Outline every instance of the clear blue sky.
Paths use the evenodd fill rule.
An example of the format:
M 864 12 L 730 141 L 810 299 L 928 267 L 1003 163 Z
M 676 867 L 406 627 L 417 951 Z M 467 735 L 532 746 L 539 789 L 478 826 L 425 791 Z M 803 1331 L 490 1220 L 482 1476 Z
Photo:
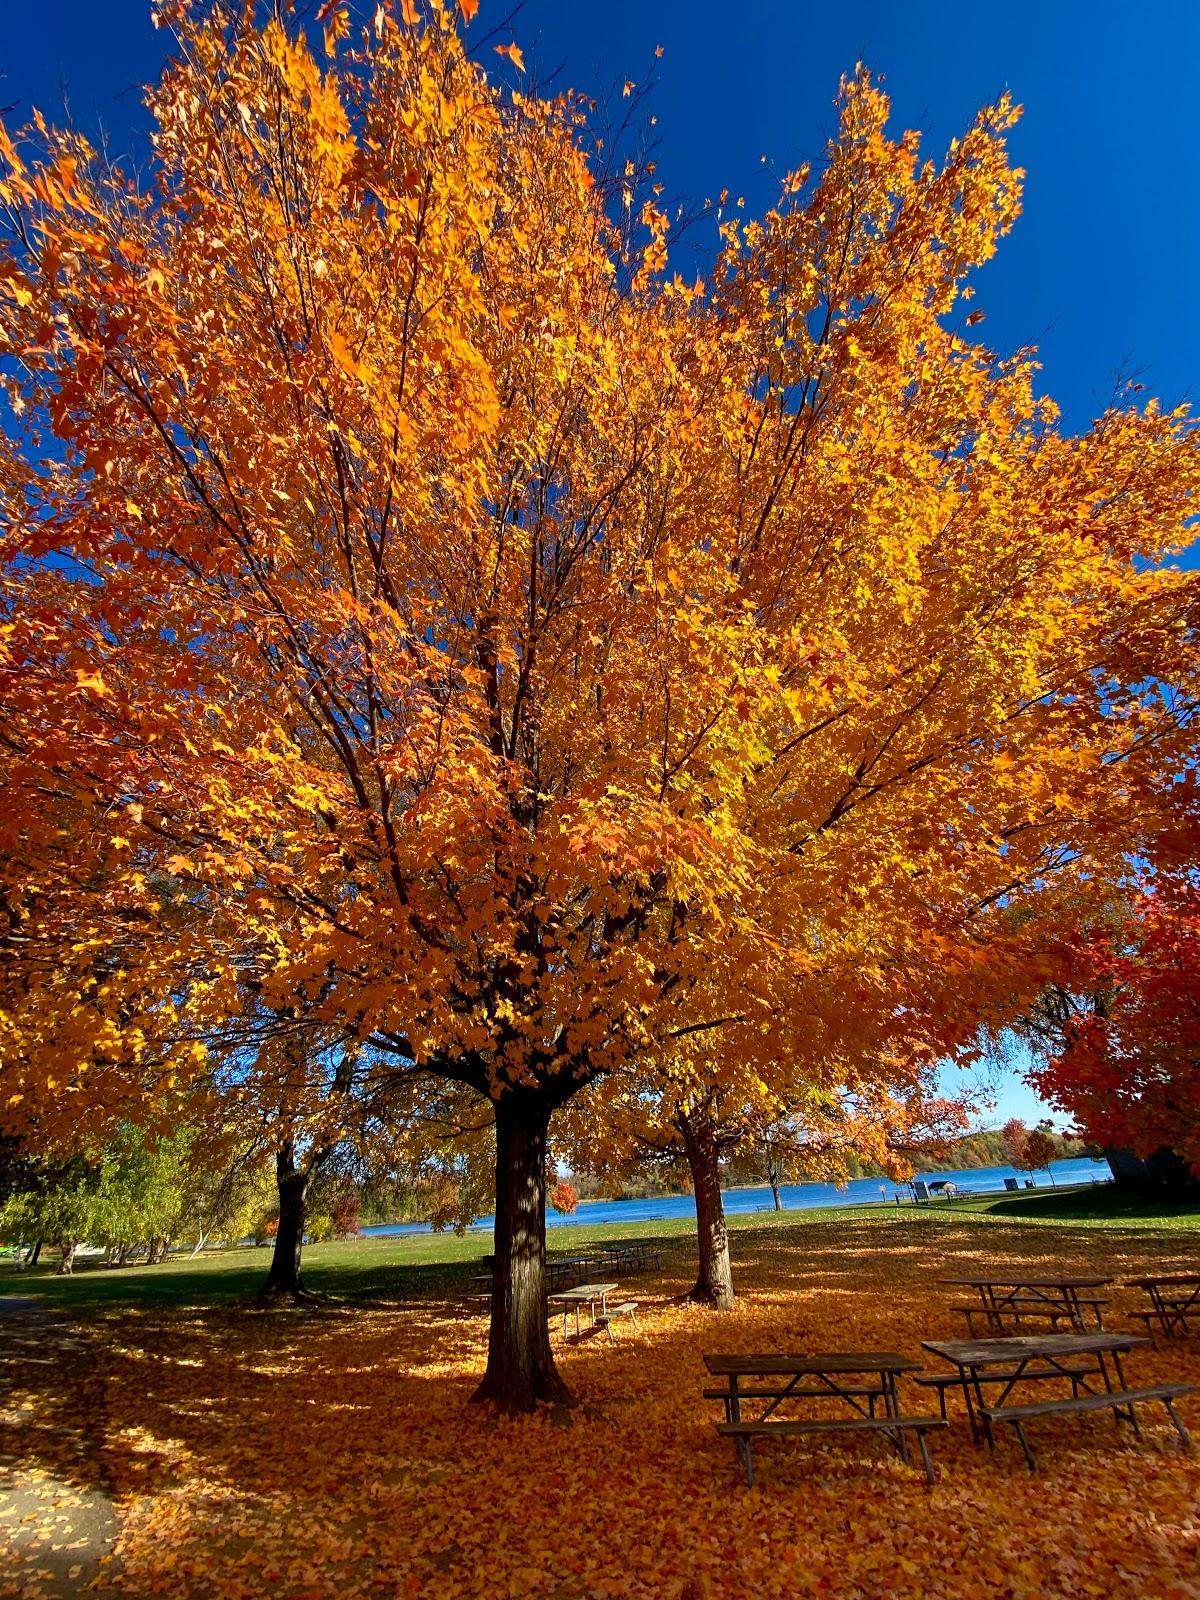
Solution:
M 1195 287 L 1200 278 L 1200 182 L 1193 152 L 1195 109 L 1200 102 L 1200 7 L 1191 0 L 979 0 L 953 7 L 944 0 L 861 0 L 858 5 L 818 6 L 783 0 L 527 0 L 504 35 L 520 42 L 532 75 L 602 95 L 627 80 L 658 79 L 644 110 L 655 115 L 659 174 L 669 194 L 700 201 L 727 188 L 754 209 L 775 197 L 770 174 L 816 157 L 834 125 L 837 79 L 860 59 L 883 76 L 893 97 L 896 126 L 922 129 L 928 153 L 937 156 L 982 105 L 1007 87 L 1026 108 L 1011 145 L 1027 176 L 1024 216 L 976 285 L 989 341 L 1002 352 L 1032 341 L 1043 351 L 1043 386 L 1062 405 L 1065 426 L 1081 429 L 1104 403 L 1119 369 L 1130 372 L 1171 405 L 1200 390 L 1200 342 Z M 102 120 L 114 151 L 126 150 L 145 126 L 137 86 L 156 74 L 165 41 L 149 24 L 149 0 L 11 0 L 0 8 L 0 103 L 18 123 L 35 104 L 53 119 L 67 100 L 75 119 L 91 130 Z M 1036 1119 L 1042 1109 L 1018 1079 L 1001 1082 L 997 1116 Z M 471 38 L 496 26 L 512 7 L 482 0 Z

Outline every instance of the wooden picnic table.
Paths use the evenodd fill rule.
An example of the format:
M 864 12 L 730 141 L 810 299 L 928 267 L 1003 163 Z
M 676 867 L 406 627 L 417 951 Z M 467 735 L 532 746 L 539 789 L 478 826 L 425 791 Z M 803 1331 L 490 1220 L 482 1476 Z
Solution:
M 897 1391 L 897 1375 L 918 1370 L 921 1364 L 895 1352 L 848 1352 L 813 1353 L 709 1354 L 703 1358 L 709 1373 L 724 1380 L 724 1386 L 703 1391 L 705 1397 L 723 1400 L 727 1420 L 718 1426 L 719 1435 L 734 1438 L 745 1469 L 748 1487 L 753 1485 L 753 1439 L 774 1434 L 829 1433 L 852 1431 L 878 1431 L 888 1439 L 906 1463 L 909 1459 L 906 1431 L 916 1432 L 928 1482 L 935 1481 L 924 1435 L 926 1428 L 945 1426 L 945 1418 L 902 1416 Z M 780 1406 L 793 1400 L 831 1399 L 844 1402 L 850 1414 L 832 1419 L 793 1419 L 774 1416 Z M 743 1400 L 766 1400 L 766 1407 L 754 1418 L 742 1416 Z M 882 1401 L 883 1415 L 876 1409 Z
M 547 1258 L 545 1266 L 545 1277 L 548 1286 L 553 1287 L 562 1283 L 564 1279 L 576 1278 L 583 1281 L 596 1263 L 595 1258 L 588 1256 L 572 1256 L 568 1257 Z M 493 1271 L 489 1271 L 472 1275 L 470 1280 L 471 1285 L 491 1290 L 494 1277 Z
M 592 1326 L 596 1327 L 598 1305 L 600 1318 L 606 1319 L 608 1315 L 607 1296 L 619 1286 L 616 1282 L 599 1282 L 583 1284 L 572 1288 L 549 1292 L 547 1301 L 561 1303 L 563 1308 L 563 1333 L 565 1338 L 570 1310 L 574 1307 L 576 1336 L 581 1335 L 580 1312 L 585 1305 L 590 1308 Z
M 1126 1281 L 1126 1286 L 1140 1289 L 1150 1297 L 1151 1311 L 1135 1311 L 1132 1315 L 1146 1322 L 1148 1329 L 1153 1329 L 1155 1322 L 1166 1337 L 1174 1337 L 1177 1331 L 1186 1336 L 1190 1317 L 1200 1318 L 1200 1273 L 1171 1273 L 1146 1276 Z
M 600 1248 L 611 1262 L 617 1263 L 629 1270 L 641 1270 L 652 1264 L 658 1265 L 661 1260 L 661 1241 L 650 1239 L 623 1239 L 602 1244 Z
M 922 1347 L 957 1367 L 957 1383 L 961 1385 L 975 1442 L 994 1448 L 993 1423 L 1006 1422 L 1013 1424 L 1031 1471 L 1036 1469 L 1036 1461 L 1024 1430 L 1024 1422 L 1035 1416 L 1111 1409 L 1118 1420 L 1128 1421 L 1137 1435 L 1141 1432 L 1134 1406 L 1147 1400 L 1162 1400 L 1186 1448 L 1190 1438 L 1174 1407 L 1173 1400 L 1190 1391 L 1191 1385 L 1165 1384 L 1152 1388 L 1128 1389 L 1120 1356 L 1150 1341 L 1142 1335 L 1099 1330 L 1082 1333 L 1049 1333 L 956 1341 L 924 1341 Z M 1009 1397 L 1018 1385 L 1069 1380 L 1072 1394 L 1034 1402 L 1008 1405 Z M 985 1399 L 984 1386 L 998 1391 L 992 1399 Z M 1097 1388 L 1088 1380 L 1098 1376 L 1104 1387 Z M 1080 1363 L 1094 1357 L 1094 1367 Z
M 980 1305 L 958 1307 L 967 1317 L 969 1334 L 974 1335 L 974 1315 L 982 1315 L 988 1328 L 998 1334 L 1004 1334 L 1010 1321 L 1020 1326 L 1027 1319 L 1048 1318 L 1054 1328 L 1059 1320 L 1067 1320 L 1078 1334 L 1087 1332 L 1085 1309 L 1091 1309 L 1097 1328 L 1103 1328 L 1102 1309 L 1106 1302 L 1093 1292 L 1113 1282 L 1111 1278 L 1099 1275 L 1051 1276 L 1012 1273 L 1002 1276 L 967 1276 L 942 1278 L 941 1283 L 974 1289 L 979 1296 Z
M 572 1256 L 548 1257 L 546 1261 L 546 1270 L 547 1282 L 556 1284 L 565 1279 L 574 1278 L 577 1282 L 584 1281 L 597 1263 L 595 1257 L 586 1255 L 574 1255 Z

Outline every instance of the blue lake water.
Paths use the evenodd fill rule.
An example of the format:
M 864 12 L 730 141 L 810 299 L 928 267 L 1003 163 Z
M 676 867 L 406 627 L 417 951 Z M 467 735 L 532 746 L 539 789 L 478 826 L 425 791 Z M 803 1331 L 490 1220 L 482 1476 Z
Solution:
M 1015 1178 L 1023 1189 L 1029 1177 L 1040 1190 L 1052 1185 L 1109 1181 L 1112 1176 L 1108 1163 L 1083 1157 L 1053 1163 L 1053 1178 L 1045 1171 L 1028 1174 L 1009 1166 L 963 1170 L 939 1170 L 919 1175 L 926 1184 L 946 1179 L 954 1183 L 959 1194 L 1003 1191 L 1005 1178 Z M 582 1202 L 568 1217 L 548 1211 L 547 1226 L 617 1223 L 650 1223 L 668 1218 L 695 1218 L 694 1198 L 689 1194 L 635 1200 Z M 902 1202 L 912 1201 L 908 1186 L 877 1178 L 863 1178 L 850 1181 L 842 1190 L 827 1182 L 780 1186 L 784 1209 L 793 1210 L 860 1204 L 893 1204 L 898 1193 Z M 722 1194 L 727 1215 L 773 1210 L 771 1190 L 765 1186 L 727 1189 Z M 429 1231 L 429 1224 L 391 1224 L 363 1227 L 363 1236 L 383 1236 Z M 493 1217 L 479 1218 L 471 1231 L 492 1231 Z

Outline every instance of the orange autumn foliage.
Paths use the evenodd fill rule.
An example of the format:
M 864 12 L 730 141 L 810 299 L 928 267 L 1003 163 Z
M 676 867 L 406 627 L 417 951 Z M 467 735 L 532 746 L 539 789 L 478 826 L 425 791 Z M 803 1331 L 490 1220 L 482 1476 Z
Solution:
M 670 267 L 668 220 L 649 199 L 615 224 L 586 156 L 581 102 L 505 91 L 467 54 L 448 6 L 380 6 L 365 31 L 328 5 L 322 60 L 294 20 L 172 0 L 179 54 L 149 98 L 157 132 L 148 182 L 106 164 L 78 133 L 0 135 L 11 234 L 0 252 L 0 347 L 13 423 L 0 446 L 3 905 L 8 916 L 0 1113 L 45 1139 L 139 1104 L 161 1106 L 211 1069 L 213 1054 L 293 1010 L 385 1063 L 463 1082 L 496 1105 L 498 1310 L 490 1393 L 558 1397 L 540 1304 L 546 1125 L 577 1089 L 640 1061 L 735 1078 L 764 1101 L 809 1079 L 850 1081 L 883 1052 L 924 1065 L 970 1041 L 982 1015 L 1003 1017 L 1041 981 L 1046 932 L 1075 917 L 1155 827 L 1158 785 L 1192 750 L 1188 718 L 1163 711 L 1156 683 L 1194 699 L 1196 577 L 1154 563 L 1186 542 L 1200 470 L 1195 433 L 1182 412 L 1115 407 L 1080 439 L 1060 435 L 1027 353 L 1001 360 L 955 320 L 968 282 L 1018 214 L 1020 181 L 1003 142 L 1017 110 L 1005 96 L 937 164 L 887 130 L 888 101 L 864 71 L 849 78 L 823 172 L 791 174 L 764 218 L 725 222 L 710 277 L 687 282 Z

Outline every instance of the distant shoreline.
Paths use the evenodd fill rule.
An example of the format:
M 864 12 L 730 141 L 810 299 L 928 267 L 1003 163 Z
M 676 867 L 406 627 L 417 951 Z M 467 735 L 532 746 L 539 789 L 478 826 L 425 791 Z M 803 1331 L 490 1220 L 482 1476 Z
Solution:
M 1046 1192 L 1056 1186 L 1108 1182 L 1113 1178 L 1108 1164 L 1085 1156 L 1053 1163 L 1053 1177 L 1045 1171 L 1029 1174 L 1006 1166 L 925 1172 L 915 1178 L 926 1185 L 943 1180 L 953 1184 L 956 1196 L 1002 1193 L 1009 1179 L 1021 1190 L 1031 1188 Z M 674 1195 L 582 1201 L 574 1212 L 562 1215 L 547 1210 L 547 1229 L 565 1226 L 594 1226 L 631 1221 L 648 1223 L 696 1216 L 692 1193 Z M 827 1183 L 780 1185 L 783 1211 L 835 1209 L 860 1205 L 914 1204 L 908 1185 L 874 1177 L 851 1179 L 843 1188 Z M 727 1216 L 775 1211 L 769 1184 L 723 1188 L 722 1197 Z M 434 1231 L 429 1221 L 368 1225 L 359 1229 L 363 1237 L 382 1237 Z M 492 1232 L 493 1217 L 480 1217 L 468 1226 L 469 1232 Z M 943 1203 L 940 1196 L 928 1202 L 935 1205 Z

